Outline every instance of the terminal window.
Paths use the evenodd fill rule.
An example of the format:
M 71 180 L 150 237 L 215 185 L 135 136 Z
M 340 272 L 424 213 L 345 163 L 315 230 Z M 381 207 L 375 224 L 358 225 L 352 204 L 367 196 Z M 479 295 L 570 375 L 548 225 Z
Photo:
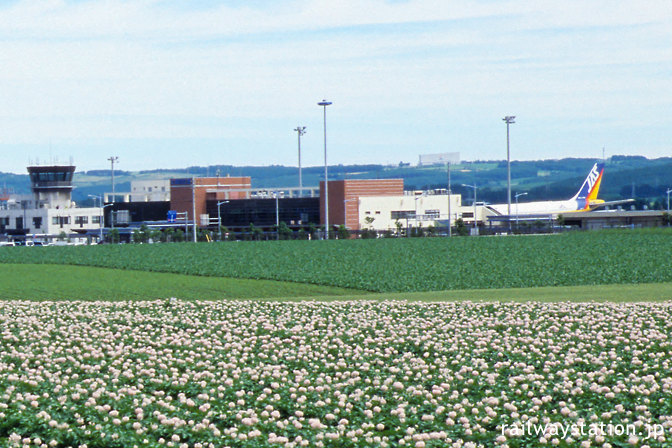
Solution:
M 415 219 L 416 215 L 416 213 L 413 209 L 409 211 L 391 211 L 391 219 L 395 220 L 398 219 Z
M 52 217 L 52 224 L 55 225 L 60 225 L 60 227 L 62 227 L 66 224 L 70 224 L 70 217 L 68 216 L 54 216 L 56 217 Z

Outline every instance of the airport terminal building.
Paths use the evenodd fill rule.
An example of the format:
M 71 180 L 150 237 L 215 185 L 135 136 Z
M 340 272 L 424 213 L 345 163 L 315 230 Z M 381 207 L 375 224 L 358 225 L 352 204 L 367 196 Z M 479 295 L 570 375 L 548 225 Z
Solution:
M 414 230 L 441 229 L 441 233 L 460 220 L 464 226 L 471 228 L 505 233 L 525 226 L 526 222 L 543 222 L 554 228 L 558 213 L 536 216 L 501 216 L 486 203 L 463 203 L 461 194 L 448 194 L 447 190 L 405 191 L 403 179 L 349 179 L 328 181 L 328 202 L 323 181 L 317 187 L 253 188 L 251 177 L 197 177 L 131 182 L 131 192 L 106 194 L 104 207 L 78 208 L 72 200 L 74 165 L 28 166 L 32 195 L 0 196 L 0 241 L 29 241 L 49 243 L 64 239 L 76 244 L 90 243 L 104 237 L 112 227 L 129 242 L 134 231 L 143 226 L 162 229 L 180 229 L 192 237 L 196 228 L 217 232 L 221 226 L 240 236 L 254 227 L 272 235 L 282 222 L 292 231 L 315 229 L 325 225 L 327 202 L 329 209 L 329 222 L 332 232 L 343 226 L 351 232 L 369 232 L 403 235 L 413 234 Z M 564 227 L 591 229 L 610 227 L 646 227 L 663 225 L 663 212 L 594 211 L 563 214 Z

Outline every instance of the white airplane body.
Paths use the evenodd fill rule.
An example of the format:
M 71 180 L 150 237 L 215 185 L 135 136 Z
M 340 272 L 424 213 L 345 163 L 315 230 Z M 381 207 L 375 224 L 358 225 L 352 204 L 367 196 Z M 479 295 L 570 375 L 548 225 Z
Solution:
M 604 163 L 599 162 L 594 164 L 587 177 L 578 192 L 571 198 L 567 200 L 555 201 L 542 201 L 518 203 L 519 204 L 512 203 L 510 213 L 508 209 L 508 204 L 488 204 L 484 206 L 499 215 L 521 216 L 530 215 L 549 215 L 585 211 L 591 211 L 605 206 L 632 202 L 632 199 L 617 201 L 606 202 L 597 198 L 601 182 L 604 169 Z
M 516 203 L 511 203 L 511 215 L 553 214 L 580 211 L 578 202 L 574 200 L 567 200 L 563 201 L 539 201 L 515 204 Z M 495 211 L 501 215 L 508 215 L 508 204 L 487 204 L 486 207 Z

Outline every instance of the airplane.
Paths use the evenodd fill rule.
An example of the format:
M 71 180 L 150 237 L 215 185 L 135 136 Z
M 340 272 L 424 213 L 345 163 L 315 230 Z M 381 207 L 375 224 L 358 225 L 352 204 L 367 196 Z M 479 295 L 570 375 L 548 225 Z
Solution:
M 542 201 L 511 204 L 511 216 L 538 215 L 544 215 L 577 212 L 584 212 L 591 211 L 608 206 L 632 202 L 632 199 L 604 202 L 606 201 L 597 198 L 604 170 L 604 162 L 596 162 L 593 166 L 578 192 L 572 198 L 562 201 Z M 508 204 L 486 204 L 485 207 L 498 215 L 508 215 Z

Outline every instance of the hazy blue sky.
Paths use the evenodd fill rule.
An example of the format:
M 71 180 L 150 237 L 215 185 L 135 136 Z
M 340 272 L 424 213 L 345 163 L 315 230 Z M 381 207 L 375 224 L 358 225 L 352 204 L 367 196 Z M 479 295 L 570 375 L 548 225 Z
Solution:
M 73 160 L 80 170 L 107 168 L 109 155 L 119 156 L 119 169 L 135 170 L 213 164 L 258 165 L 297 165 L 297 124 L 308 128 L 302 142 L 304 166 L 323 165 L 322 109 L 315 104 L 324 98 L 334 102 L 327 110 L 329 164 L 418 162 L 418 154 L 459 151 L 463 160 L 506 159 L 506 115 L 518 116 L 511 128 L 512 159 L 600 157 L 604 146 L 607 154 L 641 154 L 651 157 L 672 156 L 672 0 L 503 0 L 499 1 L 447 0 L 307 0 L 285 1 L 28 0 L 0 2 L 0 171 L 24 172 L 28 161 Z

